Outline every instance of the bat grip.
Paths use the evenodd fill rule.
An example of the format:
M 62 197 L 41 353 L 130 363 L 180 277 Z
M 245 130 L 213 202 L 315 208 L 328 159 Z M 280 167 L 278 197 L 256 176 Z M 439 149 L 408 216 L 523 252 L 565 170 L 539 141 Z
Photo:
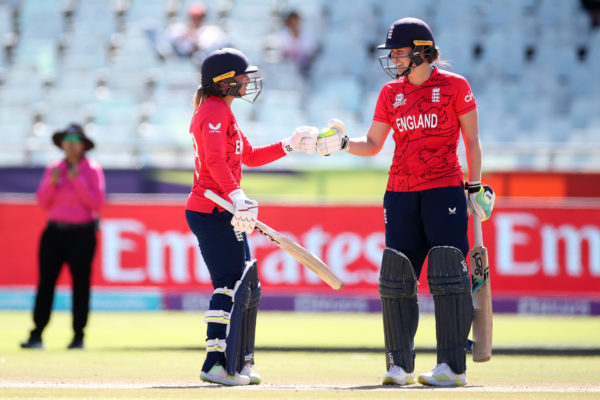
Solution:
M 208 189 L 204 191 L 204 196 L 231 213 L 235 213 L 235 208 L 232 204 L 215 193 L 209 189 Z
M 473 214 L 474 241 L 475 239 L 474 247 L 484 246 L 483 245 L 482 224 L 481 219 L 477 215 Z

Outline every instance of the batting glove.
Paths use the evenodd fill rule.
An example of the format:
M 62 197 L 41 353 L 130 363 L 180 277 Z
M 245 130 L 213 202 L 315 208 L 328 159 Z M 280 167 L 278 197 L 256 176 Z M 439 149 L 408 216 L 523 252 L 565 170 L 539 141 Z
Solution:
M 329 120 L 328 123 L 329 128 L 324 128 L 319 135 L 317 139 L 317 146 L 320 155 L 327 156 L 339 150 L 348 151 L 349 143 L 349 139 L 345 132 L 345 124 L 340 120 L 335 118 Z
M 308 154 L 312 154 L 316 153 L 317 147 L 317 137 L 319 133 L 318 128 L 311 126 L 300 126 L 302 127 L 297 127 L 292 136 L 283 140 L 282 145 L 285 152 L 289 153 L 293 151 L 303 151 Z
M 257 221 L 258 211 L 258 204 L 255 200 L 248 199 L 242 189 L 238 189 L 231 192 L 229 196 L 234 204 L 235 210 L 231 223 L 235 230 L 251 234 L 255 227 Z
M 468 210 L 472 215 L 476 215 L 483 221 L 488 220 L 491 216 L 495 201 L 495 194 L 493 190 L 490 186 L 486 185 L 482 187 L 480 181 L 465 184 L 468 194 Z

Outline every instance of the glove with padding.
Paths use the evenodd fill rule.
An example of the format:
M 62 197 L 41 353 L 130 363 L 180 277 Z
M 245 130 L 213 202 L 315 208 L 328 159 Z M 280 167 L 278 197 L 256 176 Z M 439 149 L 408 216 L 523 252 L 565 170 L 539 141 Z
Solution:
M 258 204 L 257 202 L 246 197 L 246 196 L 242 189 L 238 189 L 231 192 L 229 195 L 233 203 L 235 210 L 231 223 L 235 230 L 251 234 L 255 227 L 257 221 L 258 211 Z
M 318 128 L 313 126 L 301 126 L 296 128 L 292 136 L 283 140 L 282 145 L 285 152 L 289 153 L 293 151 L 303 151 L 308 154 L 312 154 L 316 153 L 317 147 L 317 137 L 319 133 Z
M 347 151 L 349 146 L 349 139 L 345 132 L 345 125 L 341 120 L 334 118 L 328 121 L 328 128 L 324 128 L 319 135 L 317 139 L 317 146 L 320 155 L 327 156 L 339 150 Z
M 483 221 L 484 221 L 490 218 L 495 202 L 495 194 L 493 190 L 490 186 L 486 185 L 482 187 L 480 181 L 465 184 L 468 194 L 468 210 L 472 215 L 476 215 Z

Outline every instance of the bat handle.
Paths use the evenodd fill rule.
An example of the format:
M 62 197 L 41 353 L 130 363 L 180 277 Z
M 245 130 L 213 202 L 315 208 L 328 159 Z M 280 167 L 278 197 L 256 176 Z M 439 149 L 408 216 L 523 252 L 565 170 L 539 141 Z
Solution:
M 473 214 L 474 241 L 475 239 L 474 247 L 484 246 L 483 245 L 482 224 L 481 219 L 477 215 Z
M 204 196 L 231 213 L 235 213 L 235 208 L 232 204 L 215 193 L 209 189 L 208 189 L 204 191 Z

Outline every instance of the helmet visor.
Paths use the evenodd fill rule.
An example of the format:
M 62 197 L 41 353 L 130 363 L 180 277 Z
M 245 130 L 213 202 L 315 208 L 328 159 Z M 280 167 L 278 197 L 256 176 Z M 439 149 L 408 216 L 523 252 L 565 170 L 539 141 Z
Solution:
M 409 56 L 396 56 L 392 57 L 390 52 L 390 54 L 383 56 L 379 56 L 378 59 L 382 68 L 392 79 L 396 79 L 400 76 L 399 71 L 400 69 L 400 73 L 404 72 L 408 67 L 399 67 L 395 60 L 401 58 L 409 58 Z
M 236 97 L 240 97 L 248 102 L 253 103 L 261 92 L 262 90 L 262 79 L 263 79 L 258 70 L 247 73 L 242 75 L 238 75 L 234 77 L 235 81 L 239 84 L 239 89 Z

